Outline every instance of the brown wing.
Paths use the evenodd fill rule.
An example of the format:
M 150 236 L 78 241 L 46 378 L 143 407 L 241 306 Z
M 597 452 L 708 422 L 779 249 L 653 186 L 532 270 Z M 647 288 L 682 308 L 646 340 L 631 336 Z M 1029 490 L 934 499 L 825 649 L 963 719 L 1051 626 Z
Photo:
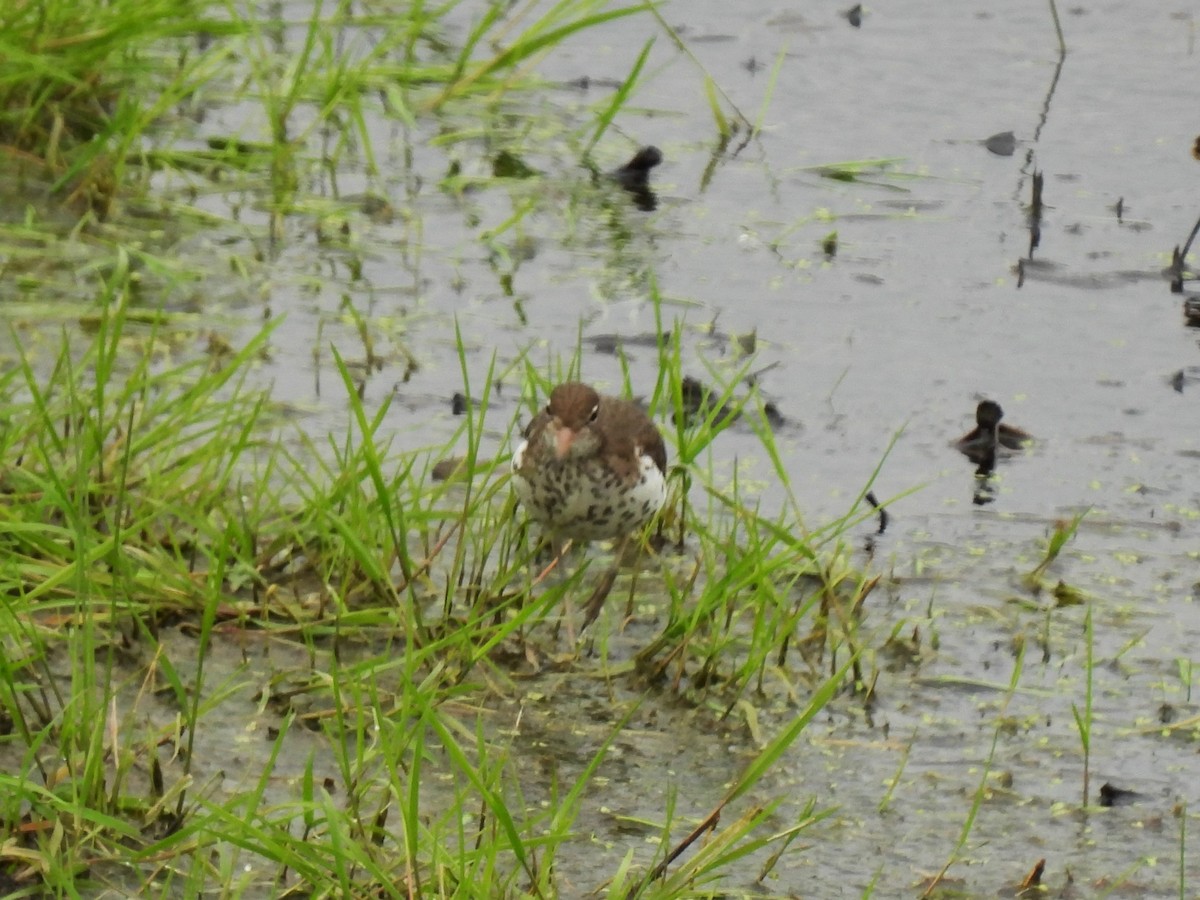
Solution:
M 544 430 L 551 421 L 551 417 L 544 407 L 528 424 L 522 432 L 524 439 L 528 441 L 534 433 Z
M 601 400 L 600 414 L 606 434 L 606 451 L 618 453 L 629 453 L 632 457 L 632 449 L 639 445 L 665 476 L 667 460 L 665 443 L 657 427 L 640 406 L 628 400 L 606 397 Z

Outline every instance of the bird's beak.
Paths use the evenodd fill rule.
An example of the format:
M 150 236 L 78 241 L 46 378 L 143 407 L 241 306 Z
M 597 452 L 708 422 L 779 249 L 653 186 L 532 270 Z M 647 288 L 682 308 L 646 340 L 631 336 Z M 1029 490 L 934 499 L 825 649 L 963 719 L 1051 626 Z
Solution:
M 555 436 L 555 450 L 556 458 L 561 461 L 566 457 L 572 444 L 577 436 L 577 432 L 570 428 L 564 426 L 558 429 Z

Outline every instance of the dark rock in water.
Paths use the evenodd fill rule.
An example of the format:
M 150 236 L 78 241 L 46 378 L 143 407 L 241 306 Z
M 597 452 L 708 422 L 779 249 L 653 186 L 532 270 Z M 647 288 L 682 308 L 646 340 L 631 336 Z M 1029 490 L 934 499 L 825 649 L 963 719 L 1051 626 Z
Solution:
M 685 425 L 695 424 L 698 420 L 713 416 L 713 421 L 718 422 L 728 418 L 738 419 L 741 415 L 734 405 L 727 402 L 717 406 L 719 392 L 713 390 L 697 379 L 687 375 L 681 383 L 682 415 Z M 763 415 L 768 425 L 774 430 L 779 430 L 790 423 L 773 401 L 764 401 L 762 407 Z
M 771 401 L 766 401 L 763 406 L 763 411 L 769 425 L 774 429 L 780 428 L 786 423 L 786 419 L 780 411 L 775 403 Z
M 433 481 L 440 482 L 458 478 L 465 474 L 467 458 L 462 456 L 442 459 L 433 466 L 431 474 Z
M 1135 791 L 1119 788 L 1107 782 L 1099 790 L 1099 802 L 1102 807 L 1129 805 L 1144 799 L 1145 795 Z
M 842 14 L 848 21 L 852 27 L 858 28 L 862 26 L 863 8 L 861 4 L 858 4 L 845 11 Z
M 460 392 L 456 392 L 451 399 L 452 414 L 456 416 L 464 414 L 468 408 L 468 402 L 464 395 Z
M 691 423 L 698 418 L 706 417 L 713 408 L 713 392 L 697 379 L 686 375 L 681 384 L 682 411 L 686 423 Z M 717 419 L 725 418 L 730 412 L 727 405 L 723 405 Z
M 1188 366 L 1178 370 L 1168 377 L 1167 383 L 1172 389 L 1178 393 L 1183 393 L 1185 387 L 1200 383 L 1200 366 Z
M 1007 131 L 992 135 L 982 142 L 988 151 L 996 155 L 1005 156 L 1011 156 L 1015 153 L 1016 143 L 1015 134 L 1011 131 Z
M 614 355 L 623 347 L 639 347 L 658 348 L 660 341 L 659 333 L 646 333 L 627 336 L 613 333 L 606 333 L 585 338 L 596 352 Z M 671 339 L 671 331 L 664 331 L 661 336 L 662 346 L 669 346 Z

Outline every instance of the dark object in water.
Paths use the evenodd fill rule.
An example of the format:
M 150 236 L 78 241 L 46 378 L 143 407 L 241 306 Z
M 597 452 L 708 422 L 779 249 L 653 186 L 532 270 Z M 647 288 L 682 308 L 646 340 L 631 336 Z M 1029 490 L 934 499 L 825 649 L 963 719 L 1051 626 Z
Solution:
M 1003 410 L 996 401 L 984 400 L 978 404 L 976 412 L 976 427 L 958 439 L 953 446 L 978 465 L 994 465 L 995 459 L 1005 451 L 1019 451 L 1033 441 L 1032 435 L 1019 428 L 1002 424 Z
M 715 404 L 719 394 L 700 381 L 690 376 L 685 376 L 681 383 L 682 414 L 684 425 L 689 426 L 695 424 L 702 419 L 712 416 L 715 423 L 730 418 L 736 418 L 741 415 L 736 408 L 728 403 L 722 403 L 718 408 Z M 773 401 L 764 401 L 762 407 L 764 417 L 768 425 L 773 429 L 778 430 L 787 424 L 787 419 Z
M 821 244 L 823 252 L 827 260 L 831 261 L 836 257 L 838 248 L 838 233 L 836 230 L 826 235 Z
M 1200 383 L 1200 366 L 1189 366 L 1178 370 L 1171 375 L 1167 380 L 1169 386 L 1178 393 L 1182 393 L 1187 386 L 1193 384 Z
M 441 482 L 457 478 L 465 474 L 466 470 L 467 457 L 463 456 L 445 458 L 437 462 L 433 467 L 431 473 L 432 481 Z
M 508 178 L 523 179 L 532 177 L 538 174 L 536 170 L 527 165 L 520 157 L 508 150 L 501 150 L 494 158 L 492 162 L 493 176 L 497 178 Z
M 1191 273 L 1185 271 L 1185 262 L 1192 244 L 1200 230 L 1200 219 L 1198 219 L 1192 228 L 1187 239 L 1181 248 L 1177 245 L 1174 250 L 1171 267 L 1167 271 L 1171 280 L 1171 293 L 1182 293 L 1185 278 L 1194 277 Z M 1200 146 L 1200 138 L 1197 138 L 1197 145 Z
M 468 402 L 465 396 L 460 392 L 455 392 L 452 397 L 451 402 L 452 414 L 456 416 L 462 415 L 468 410 Z
M 1183 253 L 1178 245 L 1173 248 L 1172 261 L 1170 267 L 1165 272 L 1169 277 L 1171 293 L 1182 293 L 1183 289 L 1184 275 Z
M 769 425 L 774 429 L 779 429 L 786 423 L 786 419 L 773 401 L 766 401 L 763 405 L 763 413 Z
M 861 27 L 863 14 L 863 7 L 860 3 L 841 13 L 848 21 L 851 26 L 857 28 Z
M 657 333 L 646 333 L 635 335 L 622 335 L 614 333 L 607 333 L 585 338 L 596 352 L 615 355 L 624 347 L 642 347 L 657 348 L 661 341 L 662 346 L 669 346 L 671 341 L 671 331 L 663 331 L 661 336 Z
M 889 522 L 889 514 L 879 503 L 873 491 L 868 491 L 865 495 L 866 500 L 878 514 L 879 520 L 878 529 L 864 540 L 864 550 L 869 556 L 873 556 L 877 543 L 877 538 L 883 535 Z
M 872 491 L 868 491 L 864 497 L 868 502 L 879 514 L 879 525 L 876 534 L 881 535 L 885 533 L 889 520 L 889 514 L 881 505 Z
M 1029 226 L 1030 234 L 1029 257 L 1032 258 L 1033 252 L 1040 244 L 1041 227 L 1043 212 L 1043 197 L 1044 175 L 1039 171 L 1034 171 L 1032 178 L 1032 198 L 1029 210 Z
M 993 154 L 1006 157 L 1014 154 L 1016 146 L 1016 141 L 1014 132 L 1010 131 L 1005 131 L 993 135 L 987 138 L 982 142 L 986 149 Z
M 682 413 L 686 424 L 692 424 L 698 419 L 706 417 L 712 412 L 714 399 L 713 392 L 700 381 L 690 376 L 685 376 L 681 383 Z M 715 417 L 717 421 L 724 419 L 733 414 L 733 410 L 726 404 L 722 404 Z
M 1116 787 L 1108 781 L 1099 788 L 1099 802 L 1101 807 L 1108 807 L 1130 805 L 1144 798 L 1145 795 L 1135 791 Z
M 1025 896 L 1025 892 L 1029 892 L 1030 897 L 1041 886 L 1046 864 L 1045 857 L 1037 861 L 1018 887 L 1018 891 L 1017 896 Z
M 1200 295 L 1192 295 L 1184 299 L 1183 308 L 1185 324 L 1192 327 L 1200 327 Z
M 653 211 L 657 206 L 657 198 L 650 186 L 649 179 L 650 171 L 662 162 L 664 156 L 657 147 L 650 145 L 642 148 L 624 165 L 610 172 L 609 176 L 634 197 L 636 207 L 644 211 Z

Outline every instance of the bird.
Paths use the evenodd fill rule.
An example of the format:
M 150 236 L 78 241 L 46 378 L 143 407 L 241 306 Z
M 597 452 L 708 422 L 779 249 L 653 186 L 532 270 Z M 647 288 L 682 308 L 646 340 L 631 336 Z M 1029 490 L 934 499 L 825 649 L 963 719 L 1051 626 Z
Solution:
M 650 145 L 642 148 L 625 164 L 607 173 L 608 177 L 612 179 L 633 197 L 636 206 L 642 211 L 653 211 L 657 206 L 657 197 L 650 185 L 650 171 L 662 162 L 663 154 L 657 147 Z
M 993 464 L 997 455 L 1003 450 L 1015 451 L 1025 448 L 1033 441 L 1032 435 L 1022 429 L 1002 423 L 1003 411 L 999 404 L 990 400 L 983 400 L 978 405 L 976 411 L 976 427 L 955 441 L 954 446 L 972 461 L 978 464 Z
M 545 408 L 528 424 L 511 463 L 514 492 L 531 519 L 540 524 L 552 541 L 620 540 L 617 561 L 631 536 L 650 522 L 666 503 L 667 450 L 661 434 L 646 412 L 634 401 L 599 394 L 592 386 L 578 382 L 565 382 L 554 387 Z M 589 600 L 584 627 L 594 620 L 617 574 L 614 567 Z
M 601 395 L 593 388 L 580 382 L 567 382 L 554 387 L 547 405 L 529 424 L 511 462 L 515 490 L 528 515 L 556 537 L 578 541 L 622 538 L 648 523 L 666 502 L 666 449 L 661 434 L 644 410 L 633 401 Z

